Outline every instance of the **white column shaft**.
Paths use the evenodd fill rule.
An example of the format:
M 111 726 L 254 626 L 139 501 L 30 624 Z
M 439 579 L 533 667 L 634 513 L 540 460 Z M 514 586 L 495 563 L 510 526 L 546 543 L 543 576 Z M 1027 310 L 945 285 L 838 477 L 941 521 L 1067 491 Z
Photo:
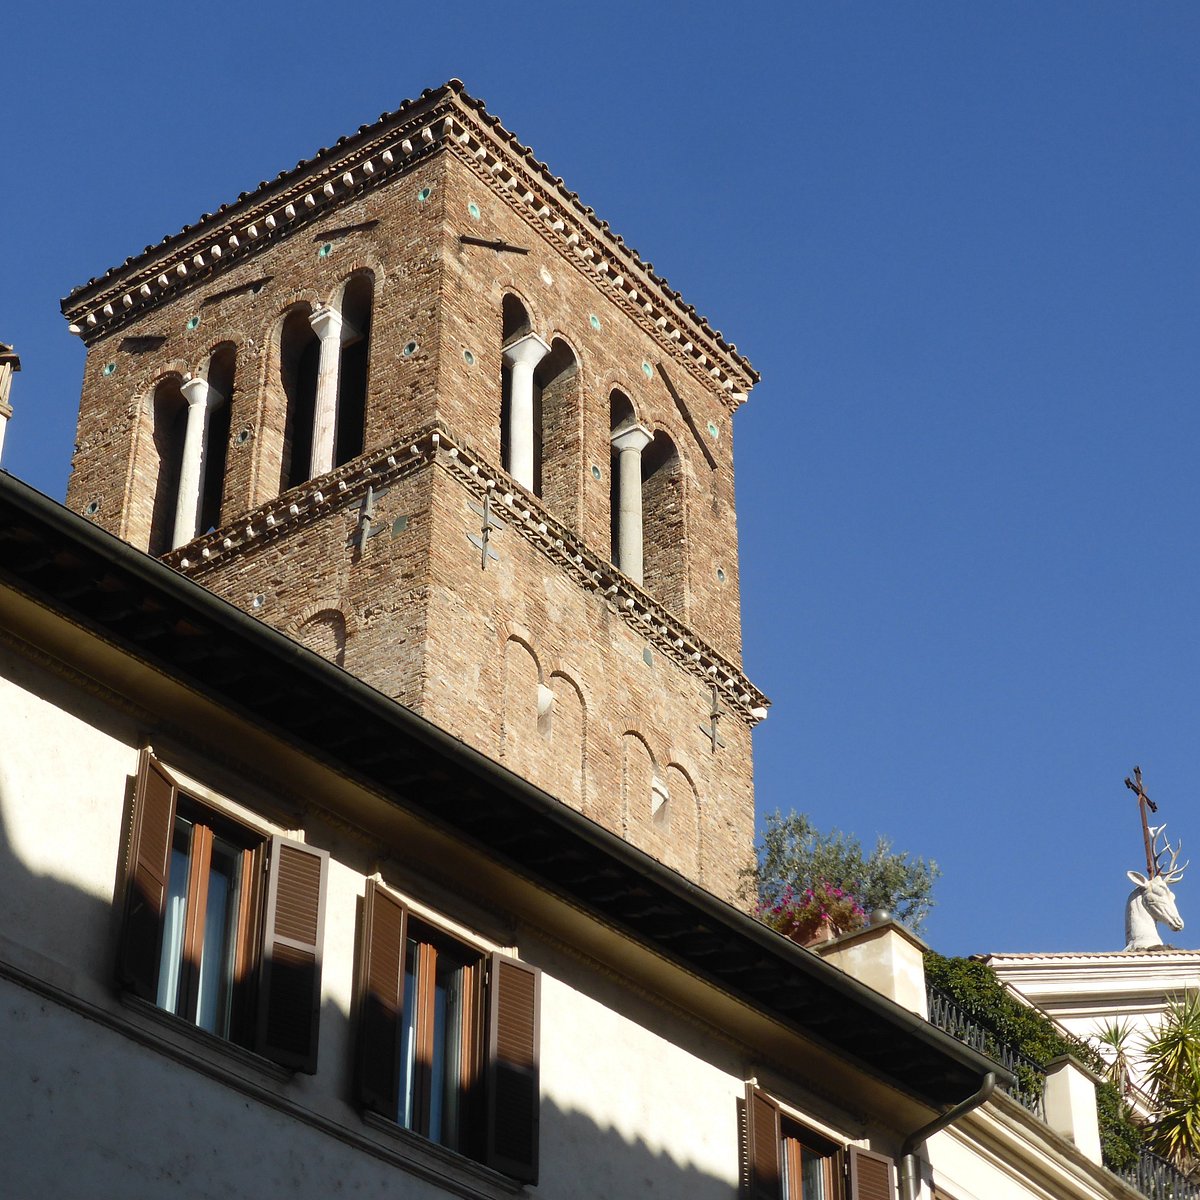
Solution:
M 314 478 L 331 470 L 334 464 L 343 325 L 341 314 L 334 308 L 324 308 L 313 314 L 310 323 L 320 340 L 314 424 L 309 477 Z
M 643 583 L 643 541 L 642 452 L 651 439 L 650 431 L 641 425 L 632 425 L 614 434 L 612 438 L 613 445 L 618 451 L 618 544 L 617 549 L 618 567 L 638 585 Z
M 192 378 L 184 382 L 181 388 L 188 405 L 183 449 L 179 480 L 172 546 L 177 547 L 191 540 L 197 535 L 203 491 L 203 472 L 209 413 L 216 395 L 204 379 Z
M 1 403 L 0 404 L 0 457 L 2 457 L 3 450 L 4 438 L 8 421 L 11 415 L 11 408 Z
M 619 456 L 619 521 L 618 526 L 619 568 L 636 583 L 641 584 L 643 580 L 643 541 L 642 518 L 641 451 L 634 449 L 623 449 Z
M 549 350 L 549 346 L 537 335 L 531 333 L 506 347 L 504 357 L 510 368 L 510 400 L 508 430 L 509 461 L 508 470 L 515 480 L 529 491 L 533 491 L 535 476 L 534 449 L 534 369 Z

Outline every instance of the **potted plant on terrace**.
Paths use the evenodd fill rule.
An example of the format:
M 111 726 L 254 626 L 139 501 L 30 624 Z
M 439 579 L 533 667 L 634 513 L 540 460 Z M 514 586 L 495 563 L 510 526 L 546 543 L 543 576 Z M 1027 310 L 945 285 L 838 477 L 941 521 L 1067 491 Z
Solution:
M 764 922 L 803 946 L 811 946 L 862 927 L 866 917 L 865 911 L 855 896 L 845 889 L 823 880 L 799 891 L 786 884 L 771 903 L 758 905 L 757 916 Z

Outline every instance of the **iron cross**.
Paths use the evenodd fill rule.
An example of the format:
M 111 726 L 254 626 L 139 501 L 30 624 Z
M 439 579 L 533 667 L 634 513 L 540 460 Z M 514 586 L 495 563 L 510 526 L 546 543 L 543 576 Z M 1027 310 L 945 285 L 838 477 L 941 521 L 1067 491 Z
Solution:
M 714 685 L 711 692 L 711 705 L 708 725 L 701 725 L 697 727 L 710 739 L 712 753 L 716 752 L 718 748 L 725 748 L 725 743 L 718 733 L 718 723 L 724 712 L 719 703 L 719 698 L 717 689 Z
M 1135 765 L 1132 778 L 1126 777 L 1124 781 L 1126 786 L 1137 795 L 1143 833 L 1147 867 L 1147 877 L 1151 878 L 1158 874 L 1157 863 L 1153 851 L 1153 840 L 1148 822 L 1147 812 L 1157 812 L 1157 806 L 1144 790 L 1140 766 Z
M 368 539 L 373 536 L 372 527 L 376 513 L 375 506 L 377 500 L 383 493 L 376 493 L 373 487 L 369 484 L 360 507 L 359 519 L 357 527 L 349 540 L 356 543 L 359 554 L 364 552 Z
M 488 560 L 498 561 L 499 557 L 490 547 L 490 541 L 493 530 L 497 530 L 503 527 L 501 522 L 493 516 L 491 506 L 492 494 L 490 490 L 485 492 L 482 507 L 472 503 L 468 506 L 482 519 L 479 536 L 468 535 L 471 543 L 480 550 L 481 570 L 486 570 Z

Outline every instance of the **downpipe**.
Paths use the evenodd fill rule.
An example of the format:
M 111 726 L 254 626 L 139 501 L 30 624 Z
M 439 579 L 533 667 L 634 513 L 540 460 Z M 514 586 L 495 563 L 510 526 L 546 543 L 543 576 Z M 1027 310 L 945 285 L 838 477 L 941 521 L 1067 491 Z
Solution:
M 997 1084 L 996 1072 L 987 1072 L 979 1090 L 950 1109 L 940 1117 L 915 1131 L 907 1137 L 901 1149 L 900 1180 L 900 1200 L 917 1200 L 920 1181 L 919 1158 L 916 1153 L 916 1148 L 930 1137 L 944 1129 L 983 1104 L 990 1098 Z

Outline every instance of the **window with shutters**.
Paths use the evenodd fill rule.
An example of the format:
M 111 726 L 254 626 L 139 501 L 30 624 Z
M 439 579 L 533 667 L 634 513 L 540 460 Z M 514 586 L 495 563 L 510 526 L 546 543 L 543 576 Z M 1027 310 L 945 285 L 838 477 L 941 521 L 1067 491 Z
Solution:
M 844 1147 L 813 1130 L 783 1110 L 773 1097 L 751 1084 L 747 1090 L 745 1132 L 745 1191 L 751 1200 L 895 1200 L 894 1163 L 888 1158 L 853 1145 Z
M 126 862 L 123 923 L 118 968 L 119 980 L 128 991 L 218 1037 L 256 1051 L 285 1067 L 315 1072 L 320 1000 L 321 946 L 328 853 L 294 841 L 253 830 L 186 792 L 152 754 L 144 750 L 140 758 Z
M 538 1065 L 539 971 L 512 958 L 473 947 L 413 915 L 399 898 L 373 880 L 367 884 L 360 949 L 357 1090 L 361 1106 L 413 1132 L 487 1164 L 523 1182 L 537 1182 L 539 1094 Z

